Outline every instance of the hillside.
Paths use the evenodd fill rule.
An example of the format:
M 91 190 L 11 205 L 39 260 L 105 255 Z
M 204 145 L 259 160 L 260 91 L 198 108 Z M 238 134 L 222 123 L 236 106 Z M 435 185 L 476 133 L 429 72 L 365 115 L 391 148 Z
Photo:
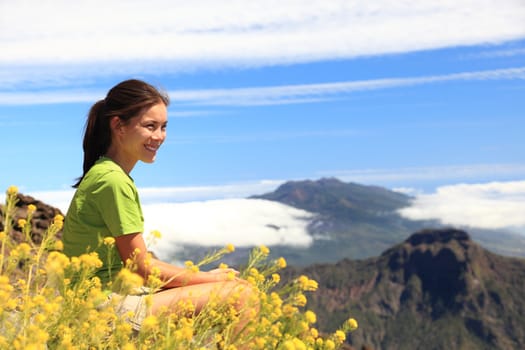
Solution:
M 379 187 L 342 182 L 336 179 L 321 179 L 316 181 L 293 181 L 283 184 L 273 192 L 251 197 L 276 201 L 317 214 L 308 227 L 309 234 L 313 236 L 313 243 L 308 249 L 302 249 L 286 247 L 271 247 L 274 252 L 285 256 L 289 259 L 291 264 L 306 265 L 316 262 L 335 262 L 344 258 L 351 258 L 356 259 L 376 256 L 389 247 L 406 238 L 410 233 L 433 224 L 429 222 L 418 222 L 405 219 L 398 214 L 397 210 L 410 204 L 411 197 Z
M 327 330 L 333 330 L 338 323 L 350 314 L 360 321 L 360 329 L 352 334 L 349 341 L 356 348 L 366 345 L 374 349 L 524 349 L 525 347 L 525 259 L 505 257 L 491 253 L 474 242 L 466 232 L 452 229 L 422 231 L 414 234 L 403 242 L 385 251 L 381 256 L 362 260 L 343 260 L 335 264 L 316 265 L 302 269 L 288 269 L 292 275 L 303 273 L 319 281 L 319 290 L 310 296 L 308 306 L 317 313 L 319 322 Z
M 429 228 L 443 228 L 442 224 L 435 220 L 414 221 L 400 216 L 398 210 L 411 204 L 412 197 L 380 187 L 342 182 L 336 178 L 315 180 L 291 181 L 282 185 L 273 192 L 251 197 L 276 201 L 315 213 L 316 217 L 309 225 L 308 230 L 315 240 L 309 249 L 293 249 L 289 247 L 273 247 L 275 253 L 289 257 L 291 263 L 304 266 L 316 262 L 335 262 L 344 258 L 359 259 L 376 256 L 393 245 L 405 239 L 414 232 Z M 514 256 L 525 256 L 525 237 L 507 232 L 496 232 L 473 228 L 469 228 L 472 237 L 486 248 L 500 254 Z
M 60 210 L 30 196 L 20 194 L 17 194 L 18 201 L 16 205 L 16 211 L 14 219 L 15 224 L 11 233 L 12 237 L 17 241 L 19 241 L 21 237 L 21 228 L 16 225 L 18 219 L 27 217 L 27 206 L 31 204 L 35 205 L 37 209 L 34 213 L 31 221 L 32 227 L 31 233 L 33 241 L 37 243 L 40 243 L 42 235 L 51 223 L 56 214 L 64 215 Z M 4 229 L 3 216 L 3 211 L 4 209 L 2 204 L 0 204 L 0 231 Z

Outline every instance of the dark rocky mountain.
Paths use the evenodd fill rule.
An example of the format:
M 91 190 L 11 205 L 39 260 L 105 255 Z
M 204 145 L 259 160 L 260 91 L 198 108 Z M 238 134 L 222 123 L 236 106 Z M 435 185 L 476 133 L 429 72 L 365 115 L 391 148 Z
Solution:
M 452 229 L 422 231 L 412 235 L 402 243 L 387 250 L 378 257 L 361 260 L 345 259 L 335 264 L 314 265 L 303 269 L 291 268 L 285 272 L 289 277 L 304 273 L 319 282 L 319 290 L 309 296 L 308 307 L 317 313 L 319 326 L 325 331 L 331 331 L 351 315 L 359 321 L 360 328 L 350 335 L 349 343 L 356 348 L 391 349 L 525 349 L 525 259 L 500 256 L 486 250 L 472 240 L 466 232 Z
M 409 205 L 411 197 L 376 186 L 367 186 L 354 183 L 345 183 L 334 178 L 324 178 L 317 181 L 306 180 L 302 181 L 292 181 L 284 183 L 273 192 L 267 194 L 251 197 L 276 201 L 309 211 L 344 220 L 376 220 L 380 217 L 385 216 L 396 210 Z
M 16 211 L 15 216 L 13 219 L 13 230 L 9 233 L 16 241 L 20 241 L 22 235 L 21 228 L 17 226 L 18 219 L 23 219 L 27 218 L 27 207 L 31 204 L 35 205 L 37 209 L 33 214 L 33 217 L 31 221 L 32 225 L 32 238 L 35 243 L 40 243 L 43 234 L 51 224 L 55 215 L 59 214 L 64 215 L 60 210 L 30 196 L 27 196 L 19 193 L 17 196 Z M 3 216 L 4 206 L 0 204 L 0 231 L 4 230 Z

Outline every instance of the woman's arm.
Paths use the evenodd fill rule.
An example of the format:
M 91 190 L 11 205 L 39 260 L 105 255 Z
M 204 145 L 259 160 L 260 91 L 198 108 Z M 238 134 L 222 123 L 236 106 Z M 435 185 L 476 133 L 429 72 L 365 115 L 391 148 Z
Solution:
M 185 268 L 175 266 L 164 262 L 154 258 L 148 258 L 147 248 L 141 232 L 140 233 L 126 234 L 115 238 L 116 246 L 122 260 L 125 262 L 130 258 L 135 262 L 137 268 L 136 272 L 146 280 L 151 273 L 153 268 L 158 268 L 160 271 L 160 277 L 163 281 L 167 281 L 165 288 L 171 288 L 196 284 L 225 281 L 228 280 L 228 273 L 237 271 L 232 269 L 214 270 L 211 272 L 193 272 Z

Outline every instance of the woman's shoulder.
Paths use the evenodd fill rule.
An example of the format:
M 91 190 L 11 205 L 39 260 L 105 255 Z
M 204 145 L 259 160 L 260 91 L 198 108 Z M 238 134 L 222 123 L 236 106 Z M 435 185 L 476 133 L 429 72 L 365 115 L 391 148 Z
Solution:
M 95 184 L 102 185 L 100 184 L 115 185 L 133 185 L 133 180 L 124 172 L 120 166 L 108 158 L 100 158 L 92 167 L 87 173 L 85 178 L 86 182 L 92 185 Z

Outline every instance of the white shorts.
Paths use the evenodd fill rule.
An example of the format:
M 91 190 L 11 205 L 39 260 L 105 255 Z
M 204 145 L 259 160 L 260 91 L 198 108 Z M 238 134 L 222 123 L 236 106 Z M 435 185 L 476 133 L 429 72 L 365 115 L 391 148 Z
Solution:
M 137 290 L 137 293 L 132 295 L 121 295 L 117 293 L 112 293 L 109 295 L 107 303 L 103 304 L 112 303 L 116 303 L 115 308 L 117 315 L 126 317 L 126 321 L 130 323 L 132 327 L 135 331 L 139 331 L 142 323 L 147 314 L 147 309 L 145 300 L 146 296 L 151 294 L 151 291 L 147 288 L 144 287 Z M 131 317 L 128 315 L 132 314 Z

